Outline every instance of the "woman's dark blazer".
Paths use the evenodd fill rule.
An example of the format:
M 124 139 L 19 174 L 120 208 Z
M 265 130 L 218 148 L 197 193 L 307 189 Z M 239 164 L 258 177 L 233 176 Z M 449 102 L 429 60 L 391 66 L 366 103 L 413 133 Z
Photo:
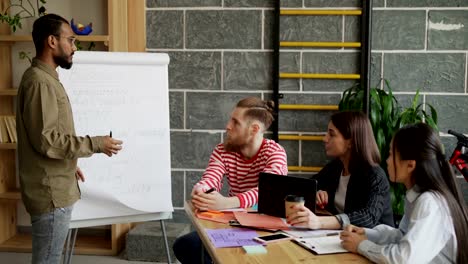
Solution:
M 357 169 L 357 171 L 351 174 L 347 189 L 344 212 L 349 218 L 351 224 L 361 227 L 372 228 L 379 224 L 386 224 L 394 227 L 393 214 L 391 204 L 389 183 L 386 174 L 380 166 L 366 166 Z M 325 209 L 335 215 L 338 214 L 334 204 L 335 197 L 343 167 L 342 163 L 339 159 L 335 159 L 327 164 L 319 173 L 312 177 L 318 181 L 318 190 L 328 191 L 328 203 Z

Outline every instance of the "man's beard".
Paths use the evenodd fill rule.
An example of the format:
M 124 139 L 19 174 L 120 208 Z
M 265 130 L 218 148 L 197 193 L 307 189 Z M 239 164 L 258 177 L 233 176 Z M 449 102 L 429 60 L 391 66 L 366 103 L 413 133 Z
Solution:
M 245 140 L 241 140 L 233 141 L 228 139 L 230 138 L 227 138 L 223 143 L 224 149 L 229 152 L 241 153 L 241 151 L 244 147 L 248 145 L 248 144 Z
M 69 62 L 68 60 L 68 56 L 62 51 L 60 56 L 55 56 L 53 57 L 55 64 L 59 65 L 62 68 L 66 69 L 70 69 L 72 66 L 73 62 Z M 70 54 L 73 55 L 73 54 L 74 53 Z

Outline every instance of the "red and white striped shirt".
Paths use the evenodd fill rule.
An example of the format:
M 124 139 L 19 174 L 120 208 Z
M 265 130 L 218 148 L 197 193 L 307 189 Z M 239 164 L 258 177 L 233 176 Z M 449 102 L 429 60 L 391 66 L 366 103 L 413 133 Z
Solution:
M 247 161 L 240 153 L 226 151 L 222 143 L 216 146 L 211 155 L 208 166 L 199 182 L 195 186 L 204 184 L 210 188 L 214 187 L 219 192 L 222 187 L 222 179 L 225 174 L 229 185 L 229 196 L 237 196 L 240 201 L 240 208 L 250 207 L 257 203 L 258 199 L 258 189 L 259 173 L 264 172 L 282 175 L 288 175 L 286 152 L 283 147 L 274 141 L 268 139 L 264 139 L 260 148 L 256 155 Z

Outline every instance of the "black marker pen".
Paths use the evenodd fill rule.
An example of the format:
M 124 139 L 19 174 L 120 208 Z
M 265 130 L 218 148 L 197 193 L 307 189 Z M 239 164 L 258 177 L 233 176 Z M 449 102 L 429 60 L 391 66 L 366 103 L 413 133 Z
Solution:
M 210 188 L 209 190 L 205 191 L 205 194 L 208 194 L 216 190 L 214 189 L 216 188 Z

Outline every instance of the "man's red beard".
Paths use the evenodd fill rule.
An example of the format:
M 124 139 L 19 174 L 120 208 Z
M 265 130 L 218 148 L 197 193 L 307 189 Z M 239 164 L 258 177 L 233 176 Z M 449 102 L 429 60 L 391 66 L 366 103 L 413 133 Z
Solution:
M 239 142 L 239 140 L 236 141 L 238 142 L 234 142 L 228 138 L 227 137 L 223 143 L 224 149 L 229 152 L 241 153 L 241 149 L 247 145 L 249 144 L 246 142 Z

